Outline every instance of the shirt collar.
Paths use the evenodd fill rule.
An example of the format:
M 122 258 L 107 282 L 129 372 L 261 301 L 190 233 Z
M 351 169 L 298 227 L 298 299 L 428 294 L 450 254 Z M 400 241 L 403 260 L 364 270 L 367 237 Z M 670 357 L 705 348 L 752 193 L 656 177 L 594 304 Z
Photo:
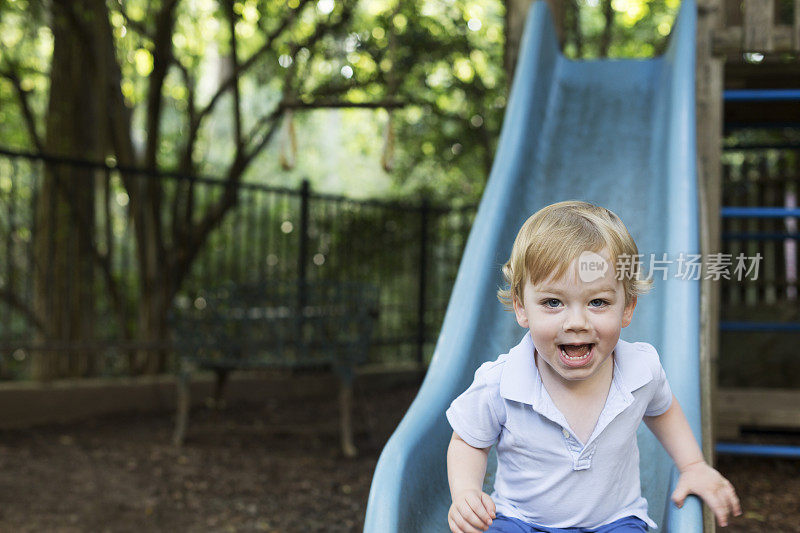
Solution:
M 520 342 L 510 350 L 500 381 L 500 394 L 504 399 L 532 405 L 535 409 L 539 410 L 542 384 L 534 358 L 534 346 L 529 332 L 527 332 Z M 629 399 L 632 392 L 652 381 L 653 377 L 646 361 L 633 344 L 620 339 L 614 348 L 615 356 L 615 368 L 612 380 L 617 383 L 617 388 Z

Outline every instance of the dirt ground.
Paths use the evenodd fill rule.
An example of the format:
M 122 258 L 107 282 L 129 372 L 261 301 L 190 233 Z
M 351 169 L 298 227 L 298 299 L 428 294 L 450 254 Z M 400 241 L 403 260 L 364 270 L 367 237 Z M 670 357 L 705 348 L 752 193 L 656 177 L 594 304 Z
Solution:
M 783 533 L 800 532 L 800 459 L 790 459 L 736 456 L 718 456 L 716 468 L 730 480 L 736 489 L 742 504 L 743 515 L 732 520 L 728 528 L 717 530 L 733 533 Z M 789 433 L 757 434 L 746 434 L 740 442 L 789 445 L 796 446 L 800 445 L 800 433 Z
M 173 423 L 170 414 L 106 417 L 85 423 L 0 432 L 0 531 L 27 532 L 176 531 L 361 532 L 372 473 L 382 446 L 412 400 L 416 390 L 407 387 L 379 393 L 357 393 L 357 444 L 361 453 L 357 459 L 345 460 L 337 454 L 337 404 L 329 398 L 312 399 L 295 406 L 276 401 L 256 406 L 231 408 L 221 413 L 203 409 L 193 411 L 186 445 L 180 452 L 168 444 Z M 800 460 L 726 458 L 722 459 L 718 468 L 733 481 L 741 496 L 745 513 L 726 530 L 733 532 L 800 532 Z

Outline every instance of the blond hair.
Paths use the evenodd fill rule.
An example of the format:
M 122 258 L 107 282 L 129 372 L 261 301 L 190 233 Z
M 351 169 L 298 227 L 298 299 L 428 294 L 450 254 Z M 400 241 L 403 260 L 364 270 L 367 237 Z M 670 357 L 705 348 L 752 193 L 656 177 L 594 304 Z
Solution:
M 502 270 L 507 286 L 497 292 L 498 298 L 509 310 L 513 309 L 513 299 L 524 304 L 523 293 L 526 279 L 534 285 L 551 278 L 558 279 L 564 276 L 569 266 L 585 251 L 596 252 L 607 251 L 611 262 L 623 284 L 626 305 L 639 295 L 646 293 L 652 285 L 652 279 L 642 279 L 637 246 L 621 219 L 610 210 L 581 201 L 565 201 L 546 206 L 528 218 L 519 231 L 514 242 L 511 255 Z

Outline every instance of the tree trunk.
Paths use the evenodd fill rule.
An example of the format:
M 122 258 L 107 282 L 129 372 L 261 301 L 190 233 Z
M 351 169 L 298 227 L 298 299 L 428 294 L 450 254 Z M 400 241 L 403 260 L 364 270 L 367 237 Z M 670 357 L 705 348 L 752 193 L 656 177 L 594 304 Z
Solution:
M 504 64 L 510 90 L 517 61 L 526 19 L 532 0 L 506 0 L 506 38 Z M 560 47 L 563 47 L 564 39 L 564 28 L 565 8 L 563 0 L 546 0 L 553 18 Z
M 91 341 L 94 337 L 93 325 L 95 316 L 95 271 L 93 257 L 95 218 L 95 177 L 92 169 L 51 163 L 46 166 L 38 198 L 36 222 L 34 289 L 34 310 L 45 329 L 38 340 L 46 342 L 69 343 Z M 52 25 L 54 44 L 50 78 L 51 82 L 44 149 L 47 153 L 84 159 L 100 160 L 104 153 L 104 99 L 100 97 L 103 78 L 101 66 L 93 59 L 96 48 L 96 32 L 103 24 L 107 25 L 105 5 L 99 0 L 72 3 L 67 0 L 57 0 L 52 3 Z M 46 379 L 69 375 L 76 376 L 90 373 L 93 365 L 92 353 L 84 348 L 40 351 L 34 354 L 32 371 L 35 378 Z
M 603 5 L 604 25 L 604 29 L 601 36 L 600 48 L 599 53 L 600 57 L 607 57 L 609 49 L 611 44 L 614 18 L 614 11 L 611 0 L 604 0 Z
M 575 48 L 575 58 L 583 58 L 583 39 L 580 24 L 580 7 L 577 0 L 569 0 L 567 11 L 565 18 L 565 33 L 569 33 L 572 42 Z M 567 23 L 569 29 L 567 32 Z
M 140 340 L 147 343 L 163 343 L 167 337 L 167 315 L 173 296 L 173 292 L 166 284 L 166 280 L 162 278 L 151 279 L 145 285 L 139 304 L 139 318 L 138 331 Z M 132 373 L 139 374 L 155 374 L 163 372 L 167 369 L 167 350 L 161 347 L 156 347 L 139 350 L 137 359 L 131 367 Z

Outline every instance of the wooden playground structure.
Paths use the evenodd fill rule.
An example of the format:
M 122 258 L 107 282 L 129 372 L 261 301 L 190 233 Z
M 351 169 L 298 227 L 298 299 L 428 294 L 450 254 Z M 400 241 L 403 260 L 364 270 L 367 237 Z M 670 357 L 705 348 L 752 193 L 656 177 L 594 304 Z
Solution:
M 697 51 L 697 131 L 698 171 L 702 228 L 701 243 L 703 255 L 726 249 L 730 241 L 723 240 L 723 221 L 759 218 L 789 225 L 799 213 L 797 207 L 774 207 L 776 199 L 763 194 L 751 196 L 745 207 L 726 205 L 723 175 L 723 133 L 727 128 L 752 129 L 800 128 L 800 2 L 794 0 L 790 11 L 786 9 L 788 3 L 769 0 L 699 0 L 698 6 Z M 720 331 L 760 331 L 780 335 L 800 330 L 800 324 L 779 322 L 733 323 L 720 319 L 725 312 L 720 283 L 704 279 L 701 288 L 701 314 L 703 321 L 701 348 L 704 420 L 714 422 L 704 424 L 704 448 L 711 451 L 716 440 L 738 437 L 742 428 L 800 429 L 800 389 L 721 389 L 717 387 L 720 346 Z M 784 168 L 780 177 L 785 187 L 788 182 L 795 196 L 800 182 L 800 171 L 795 161 L 793 167 Z M 779 236 L 753 236 L 769 250 Z M 761 145 L 760 150 L 784 149 L 797 151 L 800 147 L 796 145 Z M 749 452 L 757 455 L 761 450 L 754 446 Z M 777 259 L 767 253 L 764 262 Z M 790 287 L 790 280 L 784 279 L 784 288 Z M 796 296 L 797 281 L 795 277 L 793 290 Z

